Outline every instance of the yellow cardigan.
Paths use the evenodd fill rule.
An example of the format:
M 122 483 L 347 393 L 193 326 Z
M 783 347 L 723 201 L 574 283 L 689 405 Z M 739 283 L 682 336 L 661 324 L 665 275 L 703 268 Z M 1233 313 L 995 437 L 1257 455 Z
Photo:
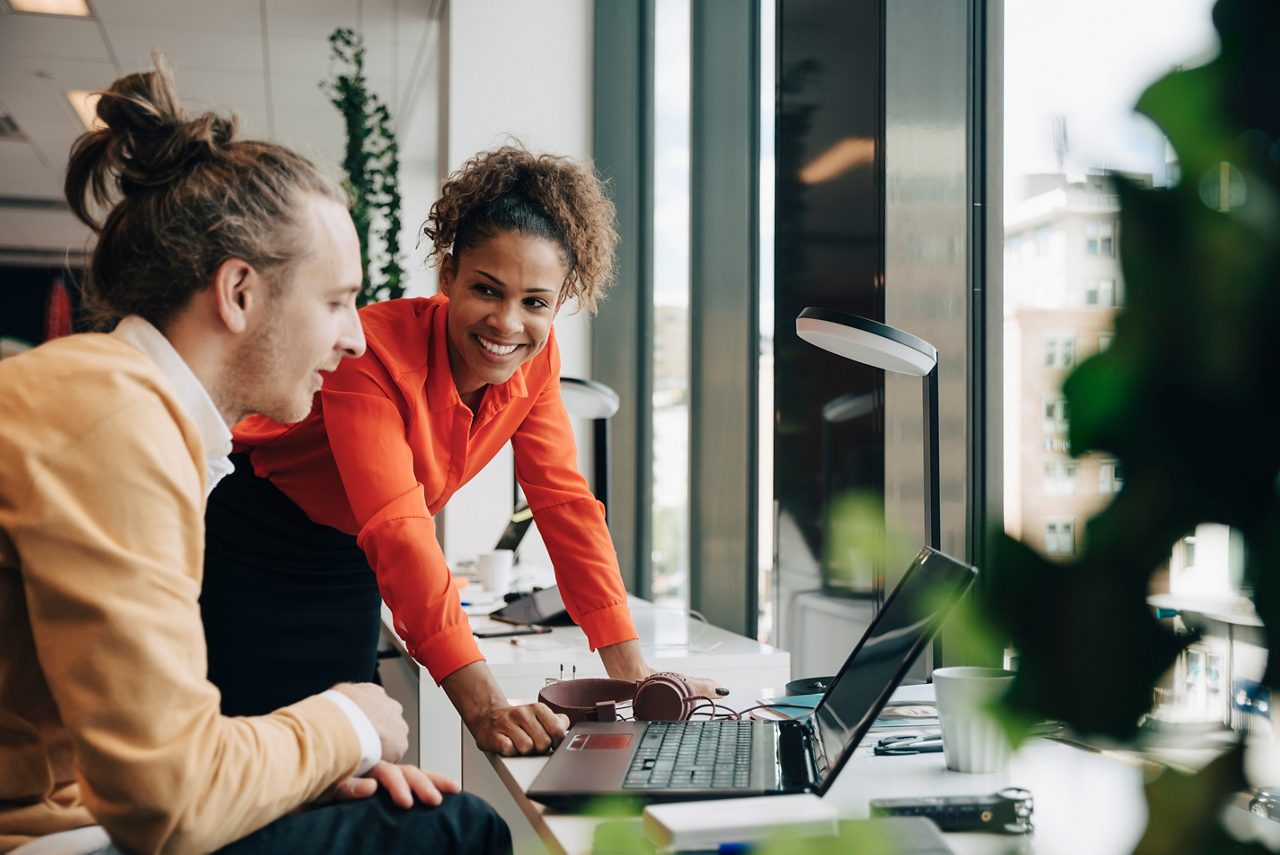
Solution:
M 206 652 L 198 604 L 203 568 L 205 470 L 200 435 L 155 364 L 135 347 L 111 335 L 80 335 L 61 339 L 0 363 L 0 852 L 36 836 L 100 822 L 120 849 L 143 852 L 207 852 L 231 842 L 327 792 L 356 769 L 361 755 L 357 734 L 339 706 L 315 696 L 266 716 L 230 719 L 219 714 L 219 692 L 206 678 Z

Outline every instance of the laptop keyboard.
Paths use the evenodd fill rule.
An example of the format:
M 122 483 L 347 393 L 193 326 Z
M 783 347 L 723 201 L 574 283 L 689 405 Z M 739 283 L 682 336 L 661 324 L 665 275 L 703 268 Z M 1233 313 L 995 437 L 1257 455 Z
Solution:
M 666 722 L 649 722 L 624 781 L 623 789 L 730 789 L 745 788 L 749 785 L 752 750 L 752 729 L 750 721 L 712 721 Z

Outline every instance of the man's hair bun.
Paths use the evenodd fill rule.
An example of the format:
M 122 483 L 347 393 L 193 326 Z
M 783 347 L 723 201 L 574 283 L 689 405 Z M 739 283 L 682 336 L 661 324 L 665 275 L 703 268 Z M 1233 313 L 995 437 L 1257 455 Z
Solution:
M 139 314 L 160 327 L 209 282 L 218 265 L 229 258 L 241 258 L 280 281 L 306 249 L 300 216 L 299 194 L 314 194 L 347 205 L 344 191 L 306 159 L 275 143 L 238 140 L 236 118 L 208 112 L 189 118 L 182 109 L 165 57 L 155 54 L 155 69 L 118 78 L 100 97 L 95 111 L 102 125 L 81 136 L 72 147 L 64 189 L 71 211 L 99 235 L 84 290 L 89 313 L 104 327 L 125 314 Z

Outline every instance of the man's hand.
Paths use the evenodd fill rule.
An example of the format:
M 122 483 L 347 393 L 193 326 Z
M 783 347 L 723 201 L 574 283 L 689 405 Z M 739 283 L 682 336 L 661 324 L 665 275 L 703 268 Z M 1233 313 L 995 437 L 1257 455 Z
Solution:
M 378 763 L 364 777 L 351 777 L 339 785 L 333 797 L 337 801 L 358 800 L 372 796 L 380 787 L 387 791 L 394 804 L 405 809 L 413 807 L 415 801 L 431 806 L 437 806 L 442 803 L 444 793 L 460 793 L 459 783 L 443 775 L 410 765 L 397 765 L 383 761 Z
M 568 717 L 555 713 L 542 702 L 518 706 L 503 705 L 485 712 L 467 722 L 480 750 L 495 752 L 507 757 L 535 753 L 546 753 L 561 742 L 569 725 Z
M 365 713 L 378 735 L 382 750 L 381 759 L 393 764 L 402 758 L 408 747 L 408 726 L 403 717 L 403 710 L 401 704 L 388 696 L 382 687 L 371 683 L 343 683 L 332 687 L 337 691 L 347 696 Z

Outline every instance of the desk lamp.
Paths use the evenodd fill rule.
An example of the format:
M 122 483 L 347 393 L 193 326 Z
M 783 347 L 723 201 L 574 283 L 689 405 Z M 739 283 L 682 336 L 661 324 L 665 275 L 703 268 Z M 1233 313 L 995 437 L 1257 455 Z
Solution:
M 809 343 L 850 360 L 884 370 L 923 378 L 924 456 L 924 507 L 927 544 L 936 549 L 940 548 L 939 497 L 938 402 L 938 354 L 934 347 L 918 337 L 876 321 L 823 308 L 808 307 L 799 314 L 796 321 L 797 336 Z
M 592 485 L 594 493 L 605 509 L 605 519 L 608 523 L 610 437 L 609 420 L 619 410 L 620 402 L 618 394 L 609 386 L 593 380 L 569 377 L 561 377 L 560 381 L 562 398 L 566 409 L 571 416 L 591 420 L 593 427 L 593 444 Z

